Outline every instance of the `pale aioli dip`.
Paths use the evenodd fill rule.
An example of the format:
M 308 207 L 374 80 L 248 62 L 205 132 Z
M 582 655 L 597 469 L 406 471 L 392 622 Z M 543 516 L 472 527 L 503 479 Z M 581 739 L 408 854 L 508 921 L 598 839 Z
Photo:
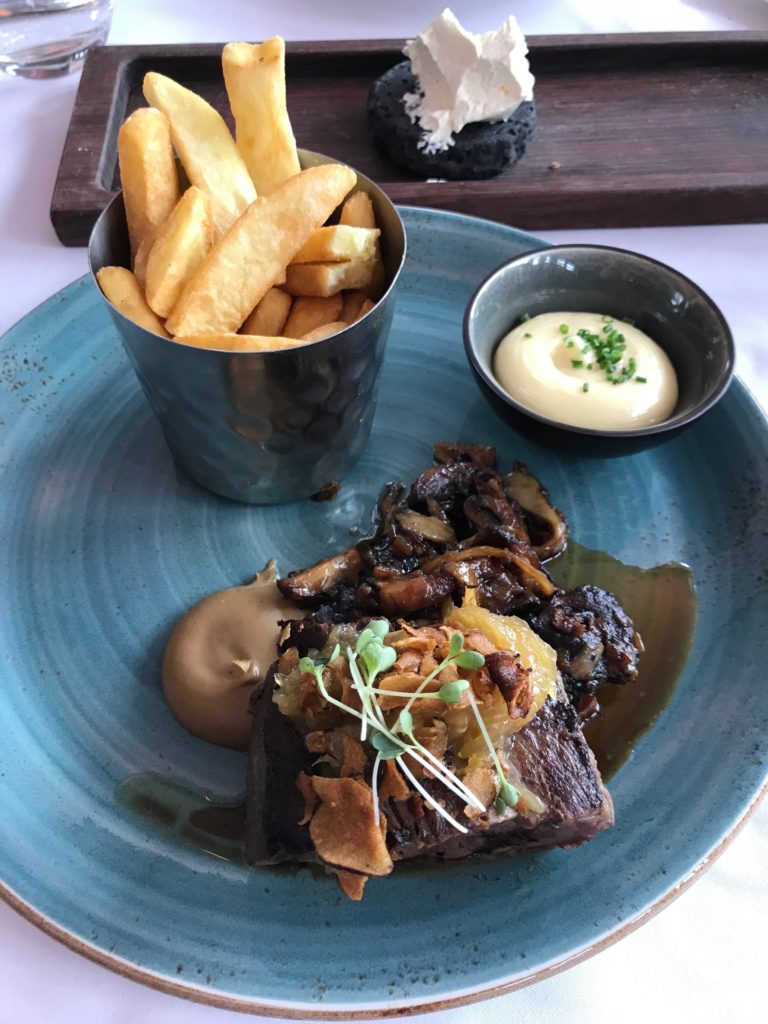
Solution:
M 518 325 L 503 338 L 495 353 L 493 367 L 498 382 L 510 396 L 533 412 L 568 425 L 599 429 L 622 430 L 657 424 L 668 418 L 677 403 L 678 389 L 675 372 L 667 355 L 652 339 L 629 323 L 600 314 L 577 312 L 554 312 L 538 315 Z M 618 361 L 607 362 L 611 356 L 619 355 Z

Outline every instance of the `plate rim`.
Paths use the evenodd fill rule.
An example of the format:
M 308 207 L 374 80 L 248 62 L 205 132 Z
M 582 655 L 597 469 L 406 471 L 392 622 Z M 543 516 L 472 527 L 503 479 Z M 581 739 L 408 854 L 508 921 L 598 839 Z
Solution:
M 23 918 L 75 953 L 128 979 L 173 996 L 229 1010 L 283 1019 L 314 1020 L 346 1020 L 385 1019 L 446 1010 L 501 996 L 543 980 L 585 961 L 634 931 L 664 909 L 691 886 L 722 854 L 742 830 L 768 792 L 767 774 L 758 789 L 753 792 L 747 804 L 719 841 L 668 890 L 634 916 L 580 949 L 531 970 L 499 982 L 486 983 L 438 999 L 391 1000 L 326 1009 L 315 1003 L 288 1003 L 284 1000 L 264 1003 L 255 998 L 208 989 L 176 980 L 169 976 L 140 966 L 84 939 L 37 908 L 0 879 L 0 898 Z M 492 230 L 497 234 L 522 236 L 540 244 L 541 240 L 528 232 L 484 218 L 416 206 L 399 206 L 399 210 L 434 221 L 451 222 Z M 54 300 L 65 300 L 91 276 L 86 272 L 53 293 L 21 317 L 0 336 L 0 345 L 27 320 Z M 768 413 L 741 377 L 735 374 L 736 389 L 768 427 Z
M 169 977 L 140 967 L 82 939 L 35 908 L 0 880 L 0 898 L 24 919 L 73 952 L 127 979 L 168 995 L 231 1011 L 286 1020 L 349 1021 L 382 1020 L 444 1011 L 500 997 L 547 979 L 590 959 L 638 929 L 657 915 L 691 887 L 719 858 L 741 832 L 768 793 L 768 777 L 726 835 L 674 886 L 638 914 L 581 950 L 502 983 L 485 986 L 468 992 L 427 1002 L 392 1001 L 392 1005 L 370 1009 L 324 1010 L 308 1003 L 298 1003 L 293 1007 L 284 1003 L 262 1003 L 246 998 L 213 991 L 173 980 Z

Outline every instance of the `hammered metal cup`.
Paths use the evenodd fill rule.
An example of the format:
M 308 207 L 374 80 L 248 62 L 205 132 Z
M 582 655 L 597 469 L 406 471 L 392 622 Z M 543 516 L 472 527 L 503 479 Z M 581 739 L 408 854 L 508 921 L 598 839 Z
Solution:
M 233 500 L 256 504 L 278 504 L 308 497 L 330 482 L 342 478 L 366 447 L 375 410 L 379 375 L 394 311 L 396 285 L 405 257 L 405 231 L 397 210 L 382 190 L 359 173 L 356 187 L 370 194 L 381 233 L 381 245 L 386 274 L 386 290 L 372 310 L 358 322 L 326 339 L 297 348 L 276 351 L 237 353 L 188 347 L 155 335 L 126 318 L 102 295 L 145 394 L 158 419 L 174 460 L 201 486 Z M 130 266 L 130 253 L 122 193 L 114 198 L 96 221 L 89 243 L 89 264 L 92 275 L 106 265 Z M 300 150 L 302 167 L 332 162 L 329 158 Z

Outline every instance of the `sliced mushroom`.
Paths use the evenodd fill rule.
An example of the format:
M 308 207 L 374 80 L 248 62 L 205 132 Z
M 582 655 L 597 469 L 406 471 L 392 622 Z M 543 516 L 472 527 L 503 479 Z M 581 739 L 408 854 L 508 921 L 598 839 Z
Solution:
M 434 445 L 433 453 L 435 462 L 439 464 L 447 464 L 457 462 L 471 462 L 488 469 L 496 469 L 496 452 L 494 447 L 483 445 L 466 444 L 459 442 L 439 442 Z
M 278 580 L 278 586 L 282 594 L 301 607 L 311 606 L 317 603 L 343 581 L 351 582 L 357 579 L 363 568 L 362 560 L 356 547 L 351 547 L 329 559 L 321 561 L 310 567 Z
M 550 559 L 564 550 L 568 533 L 567 524 L 562 513 L 550 503 L 548 494 L 536 478 L 530 474 L 524 463 L 516 461 L 512 471 L 504 479 L 504 489 L 507 496 L 518 504 L 523 511 L 531 537 L 533 548 L 541 560 Z
M 395 575 L 379 578 L 378 593 L 381 610 L 387 617 L 408 616 L 417 611 L 428 609 L 438 605 L 458 587 L 458 582 L 448 576 L 434 575 L 426 575 L 420 571 L 403 575 Z
M 479 558 L 491 558 L 503 563 L 513 564 L 527 581 L 540 593 L 544 596 L 548 596 L 554 593 L 554 586 L 544 570 L 532 564 L 525 556 L 525 550 L 522 545 L 519 552 L 484 545 L 448 552 L 422 564 L 421 571 L 428 574 L 433 573 L 445 565 L 465 561 L 469 561 Z
M 396 515 L 397 522 L 402 529 L 418 538 L 445 545 L 457 544 L 456 536 L 451 526 L 441 519 L 409 510 Z

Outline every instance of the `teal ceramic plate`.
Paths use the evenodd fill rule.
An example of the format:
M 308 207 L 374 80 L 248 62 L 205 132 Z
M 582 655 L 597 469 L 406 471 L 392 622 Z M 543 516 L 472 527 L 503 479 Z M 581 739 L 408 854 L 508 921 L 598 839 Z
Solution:
M 461 322 L 466 298 L 488 270 L 537 241 L 500 225 L 437 212 L 405 210 L 409 247 L 371 445 L 333 503 L 255 509 L 215 498 L 177 473 L 99 298 L 87 278 L 74 283 L 16 325 L 0 345 L 0 535 L 5 564 L 0 592 L 0 811 L 4 894 L 22 913 L 77 950 L 138 980 L 196 999 L 235 1008 L 298 1016 L 366 1016 L 442 1006 L 529 982 L 595 950 L 653 912 L 693 874 L 743 818 L 765 780 L 768 709 L 766 631 L 768 432 L 763 416 L 738 381 L 712 413 L 668 444 L 622 460 L 567 459 L 519 438 L 490 410 L 474 385 L 462 351 Z M 248 870 L 159 832 L 116 800 L 117 787 L 135 774 L 150 772 L 235 800 L 243 788 L 243 757 L 189 737 L 168 712 L 159 689 L 159 664 L 164 641 L 178 614 L 210 590 L 245 581 L 274 555 L 284 572 L 347 545 L 354 532 L 367 528 L 382 483 L 396 476 L 408 480 L 430 461 L 432 442 L 445 438 L 494 443 L 503 465 L 522 457 L 545 481 L 581 543 L 646 567 L 675 558 L 693 566 L 699 595 L 699 624 L 689 662 L 670 706 L 611 782 L 618 825 L 577 850 L 400 872 L 370 884 L 360 905 L 343 899 L 333 881 L 310 873 Z

